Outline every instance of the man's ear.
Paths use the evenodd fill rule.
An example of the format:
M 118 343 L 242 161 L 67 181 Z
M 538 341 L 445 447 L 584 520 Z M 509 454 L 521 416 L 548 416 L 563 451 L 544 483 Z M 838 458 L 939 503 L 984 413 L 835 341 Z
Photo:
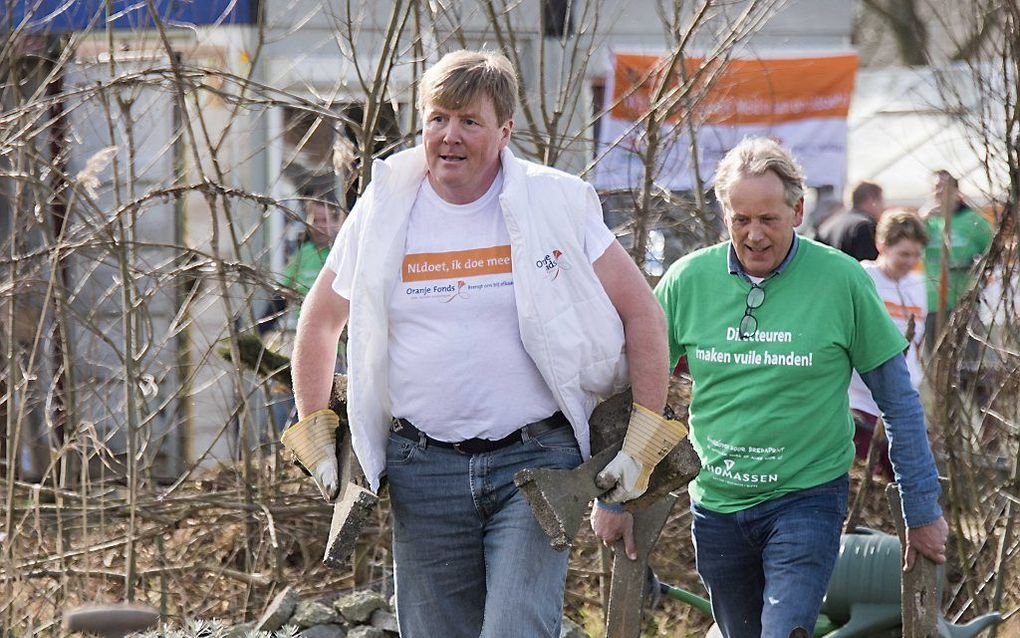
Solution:
M 804 199 L 802 195 L 794 207 L 794 217 L 795 221 L 794 226 L 800 226 L 803 221 L 804 209 Z
M 500 147 L 502 149 L 508 144 L 511 137 L 514 121 L 510 119 L 505 122 L 501 128 L 501 132 Z

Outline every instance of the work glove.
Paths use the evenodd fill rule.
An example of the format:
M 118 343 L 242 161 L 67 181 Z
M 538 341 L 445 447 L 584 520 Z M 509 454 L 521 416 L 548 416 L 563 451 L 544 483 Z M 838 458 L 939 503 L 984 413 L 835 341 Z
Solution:
M 336 498 L 339 484 L 339 474 L 336 453 L 336 433 L 339 423 L 337 415 L 328 408 L 312 413 L 286 429 L 281 436 L 281 441 L 285 448 L 291 451 L 304 468 L 309 471 L 324 499 L 329 502 Z
M 598 488 L 611 491 L 598 498 L 605 503 L 621 503 L 641 496 L 647 490 L 649 478 L 656 465 L 687 435 L 687 427 L 679 421 L 669 420 L 634 402 L 622 449 L 598 475 L 595 482 Z

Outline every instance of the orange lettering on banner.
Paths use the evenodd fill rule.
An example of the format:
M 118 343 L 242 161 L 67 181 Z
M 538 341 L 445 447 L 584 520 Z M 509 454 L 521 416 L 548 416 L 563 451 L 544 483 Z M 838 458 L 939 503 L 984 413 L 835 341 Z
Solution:
M 504 245 L 470 250 L 435 253 L 419 253 L 405 255 L 402 266 L 402 281 L 409 282 L 428 280 L 447 279 L 512 273 L 511 250 L 510 245 Z
M 726 125 L 771 125 L 811 118 L 847 118 L 858 62 L 857 54 L 822 57 L 799 58 L 731 59 L 720 70 L 718 62 L 705 63 L 700 57 L 684 59 L 686 75 L 693 84 L 688 90 L 682 88 L 679 74 L 669 80 L 666 95 L 687 92 L 694 104 L 696 123 Z M 668 58 L 647 54 L 617 54 L 615 58 L 612 118 L 633 121 L 646 116 L 654 93 L 666 69 Z M 688 101 L 684 99 L 675 106 L 667 119 L 674 122 L 679 119 L 679 105 Z M 699 84 L 699 78 L 709 78 L 713 81 L 707 90 Z

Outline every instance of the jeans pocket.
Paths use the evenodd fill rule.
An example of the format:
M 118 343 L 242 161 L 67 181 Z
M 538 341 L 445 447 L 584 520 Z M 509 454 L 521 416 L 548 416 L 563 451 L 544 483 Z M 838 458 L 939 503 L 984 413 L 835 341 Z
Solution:
M 419 448 L 417 444 L 406 438 L 390 433 L 387 443 L 386 450 L 386 465 L 398 465 L 405 464 L 413 460 L 417 455 Z
M 543 433 L 529 439 L 529 443 L 540 449 L 554 453 L 575 455 L 580 459 L 580 449 L 578 444 L 570 427 L 561 427 Z
M 830 496 L 835 504 L 838 512 L 845 518 L 848 512 L 849 490 L 849 475 L 845 474 L 822 486 L 824 493 Z
M 841 520 L 845 518 L 848 512 L 849 478 L 846 474 L 827 483 L 782 497 L 786 499 L 783 507 L 798 506 L 803 506 L 818 512 L 819 517 L 834 516 Z

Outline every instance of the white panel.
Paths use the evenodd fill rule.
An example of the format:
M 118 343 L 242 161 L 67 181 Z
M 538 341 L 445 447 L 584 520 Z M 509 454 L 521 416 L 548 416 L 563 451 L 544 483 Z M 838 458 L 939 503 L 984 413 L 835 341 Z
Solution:
M 174 98 L 165 85 L 128 83 L 116 93 L 109 89 L 103 101 L 91 88 L 110 79 L 106 62 L 81 62 L 70 65 L 65 81 L 68 92 L 68 131 L 73 141 L 68 158 L 69 173 L 76 176 L 100 150 L 115 145 L 118 181 L 113 180 L 113 161 L 98 171 L 92 207 L 79 200 L 68 208 L 67 235 L 72 241 L 87 241 L 91 247 L 75 251 L 67 260 L 68 275 L 73 293 L 70 300 L 72 319 L 70 344 L 76 365 L 74 373 L 80 399 L 78 405 L 85 419 L 93 421 L 116 453 L 125 451 L 125 383 L 144 389 L 147 397 L 139 391 L 139 420 L 152 434 L 149 459 L 158 458 L 159 473 L 173 473 L 181 463 L 176 418 L 178 403 L 174 397 L 180 389 L 177 368 L 177 339 L 168 335 L 169 325 L 177 311 L 175 283 L 168 276 L 177 241 L 176 209 L 172 201 L 155 200 L 127 213 L 123 207 L 141 195 L 175 183 Z M 134 352 L 144 353 L 135 365 L 135 377 L 127 381 L 123 361 L 132 349 L 126 344 L 123 320 L 123 281 L 119 261 L 122 257 L 130 260 L 130 282 L 137 296 Z M 166 59 L 135 59 L 117 63 L 118 75 L 166 64 Z M 123 110 L 117 104 L 117 97 L 130 104 Z M 128 151 L 130 138 L 134 147 L 133 159 Z M 112 140 L 107 121 L 113 121 Z

